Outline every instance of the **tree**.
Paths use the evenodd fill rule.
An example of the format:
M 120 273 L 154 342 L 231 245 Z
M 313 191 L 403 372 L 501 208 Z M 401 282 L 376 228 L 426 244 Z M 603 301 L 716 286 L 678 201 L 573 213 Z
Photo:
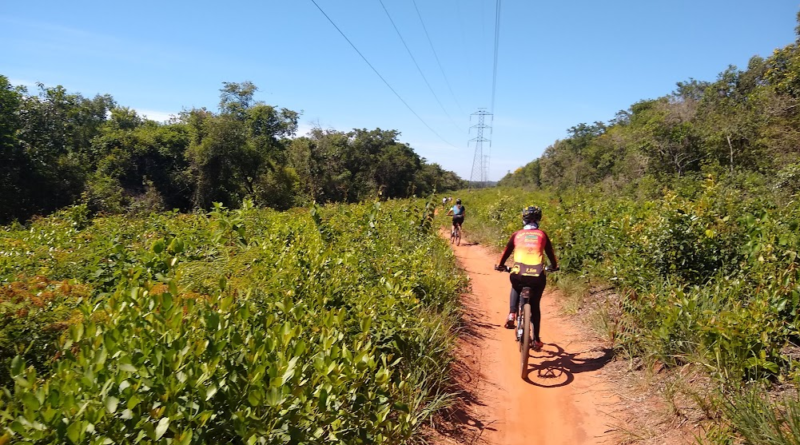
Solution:
M 102 135 L 95 138 L 92 144 L 93 152 L 97 155 L 96 168 L 87 181 L 87 189 L 84 199 L 88 200 L 91 208 L 98 211 L 119 211 L 138 201 L 146 199 L 151 202 L 159 202 L 168 208 L 191 209 L 192 185 L 186 171 L 188 167 L 185 155 L 189 142 L 189 131 L 186 123 L 162 124 L 152 121 L 141 121 L 135 113 L 127 109 L 115 110 L 111 114 L 111 119 Z
M 416 173 L 421 169 L 422 163 L 420 158 L 407 144 L 393 143 L 383 148 L 375 158 L 373 177 L 378 189 L 383 191 L 385 197 L 405 197 L 414 194 Z
M 231 82 L 223 82 L 223 88 L 220 89 L 220 100 L 219 105 L 220 113 L 231 115 L 241 120 L 245 118 L 247 112 L 254 104 L 254 97 L 255 93 L 258 89 L 251 81 L 246 81 L 241 83 Z
M 0 75 L 0 222 L 27 218 L 82 201 L 93 211 L 114 213 L 158 210 L 163 208 L 206 209 L 217 201 L 234 208 L 250 196 L 257 204 L 284 209 L 313 200 L 321 202 L 359 201 L 382 191 L 386 197 L 397 197 L 461 186 L 461 180 L 454 174 L 426 164 L 409 145 L 398 141 L 398 131 L 355 129 L 349 132 L 313 130 L 307 137 L 294 138 L 300 113 L 256 101 L 257 88 L 252 82 L 222 83 L 218 112 L 195 108 L 181 113 L 177 120 L 164 124 L 141 118 L 135 110 L 117 105 L 108 94 L 87 98 L 58 86 L 53 88 L 39 84 L 37 94 L 31 96 L 25 88 L 13 88 L 5 77 Z
M 303 193 L 316 202 L 346 201 L 351 202 L 366 199 L 380 192 L 385 197 L 391 198 L 430 193 L 435 189 L 440 191 L 457 189 L 463 185 L 463 180 L 453 173 L 445 171 L 435 164 L 429 165 L 408 145 L 398 141 L 399 131 L 375 129 L 376 130 L 356 129 L 347 133 L 316 128 L 306 136 L 293 140 L 288 151 L 289 164 L 295 169 L 304 187 Z
M 284 153 L 287 143 L 285 139 L 296 132 L 299 113 L 284 108 L 280 110 L 253 100 L 257 88 L 250 82 L 226 83 L 220 91 L 220 113 L 216 115 L 205 110 L 194 110 L 183 117 L 190 129 L 191 141 L 187 153 L 191 173 L 195 183 L 193 203 L 198 208 L 209 208 L 213 202 L 220 202 L 230 207 L 236 207 L 247 196 L 255 197 L 259 181 L 268 179 L 268 172 L 275 172 L 286 163 Z
M 18 112 L 22 99 L 21 94 L 13 88 L 5 76 L 0 75 L 0 223 L 5 223 L 26 213 L 27 201 L 27 191 L 24 187 L 25 178 L 30 166 L 23 150 L 17 138 L 17 132 L 20 126 Z
M 86 179 L 91 170 L 92 164 L 91 141 L 100 134 L 110 110 L 114 107 L 114 100 L 108 95 L 88 99 L 78 94 L 70 94 L 61 86 L 49 88 L 39 83 L 39 94 L 35 96 L 23 96 L 19 109 L 20 126 L 17 134 L 30 166 L 22 187 L 29 192 L 30 204 L 28 208 L 26 218 L 35 213 L 46 213 L 78 201 L 84 189 Z
M 699 166 L 698 162 L 701 157 L 701 152 L 699 148 L 699 139 L 693 123 L 697 108 L 697 102 L 691 98 L 667 97 L 641 105 L 635 113 L 631 123 L 637 135 L 636 139 L 639 149 L 651 160 L 647 165 L 654 174 L 676 174 L 682 177 L 690 168 Z
M 761 84 L 760 79 L 763 73 L 763 59 L 755 58 L 750 61 L 750 69 L 745 73 L 732 66 L 718 76 L 718 80 L 707 87 L 708 92 L 701 101 L 698 113 L 698 126 L 704 140 L 704 148 L 708 155 L 721 165 L 727 164 L 731 173 L 737 165 L 746 165 L 754 169 L 763 164 L 758 142 L 760 129 L 764 124 L 757 92 Z

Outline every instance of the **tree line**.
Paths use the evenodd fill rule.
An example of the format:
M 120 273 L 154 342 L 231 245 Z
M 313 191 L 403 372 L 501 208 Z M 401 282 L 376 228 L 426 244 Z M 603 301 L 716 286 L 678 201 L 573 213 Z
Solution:
M 688 182 L 707 175 L 744 178 L 756 181 L 772 181 L 776 186 L 789 188 L 795 193 L 800 187 L 800 66 L 800 32 L 797 42 L 776 50 L 768 58 L 752 57 L 745 71 L 731 65 L 713 81 L 690 80 L 678 83 L 674 92 L 656 99 L 643 100 L 620 112 L 609 122 L 582 123 L 569 129 L 568 136 L 548 147 L 541 157 L 505 176 L 499 185 L 561 190 L 581 186 L 599 185 L 608 190 L 658 190 L 661 186 L 679 182 Z
M 357 129 L 347 132 L 317 128 L 297 138 L 299 113 L 255 100 L 256 87 L 252 82 L 223 83 L 217 112 L 203 108 L 184 111 L 165 123 L 149 120 L 127 107 L 121 106 L 109 95 L 98 95 L 92 98 L 69 92 L 61 86 L 47 87 L 40 83 L 34 95 L 22 86 L 12 86 L 7 77 L 0 75 L 0 223 L 25 219 L 74 204 L 85 204 L 91 212 L 117 213 L 174 209 L 185 211 L 210 208 L 215 201 L 235 209 L 248 197 L 258 205 L 284 209 L 310 202 L 357 202 L 379 193 L 388 199 L 458 189 L 464 184 L 457 175 L 419 156 L 408 144 L 399 141 L 399 131 Z

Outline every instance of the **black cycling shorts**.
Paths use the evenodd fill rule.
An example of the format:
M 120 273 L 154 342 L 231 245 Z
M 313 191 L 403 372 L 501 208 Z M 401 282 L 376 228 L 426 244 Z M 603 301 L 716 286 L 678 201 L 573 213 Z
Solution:
M 529 287 L 531 290 L 531 299 L 538 301 L 541 297 L 546 286 L 546 277 L 543 273 L 539 276 L 525 276 L 511 273 L 510 278 L 512 289 L 518 293 L 520 293 L 524 287 Z
M 455 217 L 454 215 L 452 220 L 454 225 L 458 224 L 459 225 L 463 224 L 464 220 L 464 216 L 462 215 L 456 215 Z

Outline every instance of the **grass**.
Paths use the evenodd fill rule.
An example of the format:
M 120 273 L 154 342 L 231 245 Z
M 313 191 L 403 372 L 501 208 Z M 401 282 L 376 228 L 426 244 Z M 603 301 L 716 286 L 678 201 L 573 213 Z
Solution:
M 748 444 L 781 445 L 800 445 L 800 398 L 796 392 L 778 397 L 774 400 L 770 400 L 767 392 L 761 386 L 753 386 L 729 397 L 724 406 L 724 410 L 732 428 L 742 436 Z
M 585 301 L 589 291 L 589 287 L 584 279 L 571 275 L 560 275 L 554 285 L 560 290 L 562 296 L 561 305 L 564 312 L 569 315 L 575 315 L 584 307 Z
M 612 317 L 610 309 L 610 303 L 606 301 L 590 313 L 588 317 L 589 325 L 595 334 L 604 341 L 612 345 L 614 345 L 617 338 L 618 326 L 617 321 Z

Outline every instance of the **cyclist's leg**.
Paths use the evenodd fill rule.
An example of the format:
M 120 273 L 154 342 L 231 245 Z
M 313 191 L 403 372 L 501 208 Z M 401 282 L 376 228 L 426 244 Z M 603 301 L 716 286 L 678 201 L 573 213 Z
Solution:
M 518 308 L 520 295 L 520 292 L 512 285 L 510 293 L 509 306 L 509 313 L 516 313 Z
M 508 329 L 512 329 L 516 321 L 516 314 L 518 309 L 521 287 L 515 286 L 513 277 L 515 276 L 511 274 L 511 287 L 509 301 L 509 315 L 508 315 L 505 327 Z
M 510 274 L 509 279 L 510 277 L 511 289 L 509 299 L 509 320 L 516 320 L 517 311 L 519 311 L 520 297 L 524 283 L 523 278 L 516 274 Z M 513 328 L 513 325 L 509 327 L 508 322 L 506 328 Z
M 509 275 L 511 286 L 511 290 L 509 303 L 510 313 L 516 313 L 518 309 L 520 294 L 522 290 L 523 286 L 523 282 L 522 278 L 517 274 L 512 273 Z
M 540 303 L 541 298 L 546 285 L 546 280 L 544 276 L 538 277 L 531 277 L 536 279 L 530 281 L 531 294 L 530 300 L 531 310 L 531 320 L 533 324 L 534 341 L 540 341 L 541 316 Z

